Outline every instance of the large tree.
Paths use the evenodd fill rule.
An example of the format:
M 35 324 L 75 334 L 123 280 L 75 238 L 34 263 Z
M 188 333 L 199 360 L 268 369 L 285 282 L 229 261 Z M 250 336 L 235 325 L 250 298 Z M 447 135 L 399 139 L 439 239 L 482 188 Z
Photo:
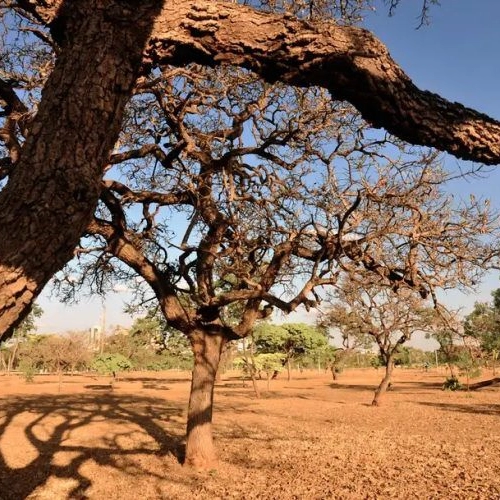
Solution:
M 436 153 L 409 147 L 388 135 L 372 131 L 347 104 L 332 103 L 324 89 L 300 89 L 266 84 L 247 71 L 202 68 L 196 65 L 143 79 L 126 112 L 122 133 L 101 187 L 100 203 L 77 252 L 78 257 L 60 278 L 60 285 L 70 291 L 85 279 L 91 290 L 101 290 L 109 279 L 123 279 L 133 288 L 139 275 L 138 299 L 147 306 L 154 298 L 169 325 L 189 337 L 195 358 L 188 415 L 186 462 L 207 467 L 215 458 L 211 429 L 214 384 L 222 348 L 227 341 L 248 336 L 256 321 L 268 317 L 273 308 L 288 313 L 302 306 L 315 307 L 321 299 L 321 288 L 334 285 L 342 274 L 362 269 L 393 288 L 415 288 L 421 295 L 430 296 L 441 283 L 434 278 L 434 262 L 450 270 L 457 265 L 465 278 L 491 260 L 495 251 L 481 233 L 495 231 L 489 207 L 478 200 L 459 207 L 444 197 L 438 186 L 449 176 L 440 168 Z
M 205 65 L 233 64 L 255 71 L 261 78 L 304 87 L 316 85 L 329 90 L 334 98 L 351 101 L 369 122 L 415 144 L 424 144 L 448 151 L 456 156 L 490 164 L 499 163 L 500 124 L 487 116 L 417 88 L 391 58 L 386 47 L 369 32 L 361 28 L 310 19 L 304 20 L 290 14 L 275 14 L 231 3 L 202 0 L 185 1 L 51 0 L 1 0 L 0 12 L 7 25 L 15 24 L 13 16 L 22 16 L 23 27 L 53 47 L 55 56 L 54 68 L 44 85 L 42 98 L 33 117 L 17 91 L 19 80 L 5 76 L 0 81 L 0 96 L 2 104 L 2 138 L 5 155 L 1 160 L 2 170 L 8 174 L 8 183 L 0 194 L 1 225 L 0 232 L 0 335 L 9 334 L 27 312 L 31 303 L 54 273 L 67 261 L 92 215 L 99 193 L 99 184 L 119 132 L 124 108 L 140 75 L 148 75 L 154 68 L 195 62 Z M 315 11 L 312 2 L 296 14 Z

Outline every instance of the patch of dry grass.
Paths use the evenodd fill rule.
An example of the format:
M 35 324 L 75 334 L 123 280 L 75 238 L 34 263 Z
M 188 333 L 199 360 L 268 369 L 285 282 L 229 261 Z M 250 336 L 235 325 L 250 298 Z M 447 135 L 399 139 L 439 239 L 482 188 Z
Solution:
M 381 374 L 371 370 L 346 371 L 335 384 L 323 373 L 296 374 L 297 380 L 274 380 L 268 393 L 262 381 L 263 398 L 257 401 L 249 386 L 245 387 L 235 377 L 226 377 L 217 386 L 214 430 L 221 461 L 219 469 L 202 473 L 182 468 L 181 463 L 189 380 L 187 373 L 130 374 L 112 391 L 105 380 L 86 377 L 68 377 L 59 394 L 55 377 L 37 377 L 35 384 L 26 384 L 17 377 L 0 377 L 0 499 L 131 499 L 222 498 L 226 499 L 423 498 L 500 498 L 500 442 L 498 430 L 500 416 L 499 387 L 491 386 L 469 394 L 440 391 L 444 373 L 397 370 L 392 390 L 379 408 L 370 407 L 372 392 Z

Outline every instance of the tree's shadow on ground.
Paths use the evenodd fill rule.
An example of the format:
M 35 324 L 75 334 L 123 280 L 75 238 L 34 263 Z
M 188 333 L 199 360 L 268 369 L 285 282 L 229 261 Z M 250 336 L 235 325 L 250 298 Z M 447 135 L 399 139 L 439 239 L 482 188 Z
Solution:
M 128 375 L 120 380 L 124 382 L 140 382 L 148 384 L 179 384 L 189 382 L 191 382 L 191 377 L 176 378 L 164 377 L 166 378 L 139 376 Z
M 0 400 L 0 487 L 0 500 L 16 500 L 25 498 L 51 478 L 68 479 L 78 481 L 67 498 L 87 498 L 86 493 L 92 482 L 79 471 L 84 462 L 92 460 L 99 465 L 111 466 L 121 471 L 125 476 L 130 473 L 124 464 L 128 456 L 140 454 L 153 454 L 157 456 L 174 455 L 181 463 L 184 451 L 182 425 L 171 418 L 182 416 L 182 409 L 161 399 L 141 396 L 94 393 L 74 395 L 56 395 L 18 396 Z M 22 432 L 36 455 L 28 464 L 18 468 L 10 467 L 5 455 L 1 451 L 16 446 L 16 442 L 2 443 L 1 438 L 9 428 L 18 428 L 21 416 L 24 422 Z M 97 446 L 93 440 L 91 427 L 88 431 L 82 428 L 104 422 L 115 421 L 116 425 Z M 54 460 L 55 454 L 65 452 L 73 457 L 66 465 L 55 465 Z M 142 438 L 139 443 L 132 446 L 121 446 L 121 440 L 129 438 L 133 440 L 138 432 Z M 75 442 L 70 439 L 74 433 L 84 433 L 89 442 Z M 169 425 L 168 433 L 160 423 Z M 128 425 L 128 432 L 124 432 L 123 424 Z M 151 443 L 147 446 L 143 444 L 145 440 Z
M 480 414 L 496 416 L 500 416 L 500 404 L 466 404 L 444 403 L 420 402 L 419 404 L 424 406 L 433 407 L 445 411 L 466 413 L 475 414 Z
M 327 385 L 333 389 L 343 389 L 357 391 L 373 391 L 376 389 L 377 385 L 373 384 L 374 385 L 358 384 L 345 384 L 338 382 L 334 382 Z

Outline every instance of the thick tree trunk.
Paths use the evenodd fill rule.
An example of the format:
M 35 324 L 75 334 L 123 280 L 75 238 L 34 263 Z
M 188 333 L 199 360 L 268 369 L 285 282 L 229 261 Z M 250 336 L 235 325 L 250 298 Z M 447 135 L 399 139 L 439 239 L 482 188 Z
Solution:
M 386 365 L 385 370 L 385 374 L 380 384 L 377 388 L 375 392 L 374 398 L 372 402 L 372 406 L 379 406 L 380 400 L 386 392 L 391 380 L 392 375 L 394 367 L 394 363 L 393 359 L 389 359 Z
M 222 335 L 212 334 L 202 330 L 197 330 L 191 334 L 190 338 L 194 356 L 194 366 L 192 374 L 192 380 L 188 411 L 186 449 L 185 464 L 193 467 L 206 469 L 214 466 L 217 461 L 212 434 L 213 395 L 216 376 L 222 350 L 225 340 Z
M 119 3 L 109 0 L 67 0 L 60 20 L 57 36 L 62 42 L 62 51 L 43 91 L 43 96 L 18 162 L 0 196 L 0 336 L 9 335 L 27 313 L 30 305 L 48 281 L 70 258 L 93 213 L 98 197 L 103 169 L 120 130 L 124 107 L 129 99 L 141 64 L 144 46 L 150 35 L 153 21 L 161 6 L 161 2 L 140 2 L 131 10 L 125 2 Z

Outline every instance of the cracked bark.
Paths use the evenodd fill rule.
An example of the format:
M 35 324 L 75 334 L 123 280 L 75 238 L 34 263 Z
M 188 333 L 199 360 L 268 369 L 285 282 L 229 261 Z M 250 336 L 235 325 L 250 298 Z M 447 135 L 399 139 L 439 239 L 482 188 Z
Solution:
M 91 216 L 97 199 L 99 182 L 111 148 L 118 134 L 123 108 L 128 100 L 142 57 L 143 71 L 153 64 L 234 64 L 254 71 L 268 81 L 280 81 L 299 86 L 319 86 L 329 89 L 334 97 L 349 101 L 375 126 L 384 128 L 408 142 L 436 147 L 462 158 L 490 164 L 500 163 L 500 124 L 492 118 L 417 88 L 392 59 L 385 46 L 366 30 L 323 22 L 317 24 L 299 21 L 291 17 L 266 14 L 239 5 L 205 0 L 181 0 L 141 2 L 106 0 L 66 0 L 68 20 L 57 22 L 63 0 L 18 0 L 17 4 L 51 27 L 54 34 L 69 37 L 46 86 L 29 138 L 22 149 L 19 160 L 6 188 L 0 194 L 1 221 L 0 230 L 0 338 L 18 323 L 50 277 L 71 258 L 72 251 Z
M 212 432 L 212 421 L 214 390 L 217 371 L 219 366 L 221 352 L 226 340 L 222 335 L 214 334 L 206 330 L 198 329 L 191 332 L 190 337 L 194 358 L 190 396 L 188 410 L 185 465 L 208 470 L 216 465 L 217 461 Z
M 448 152 L 459 158 L 490 164 L 500 164 L 500 122 L 458 103 L 450 102 L 436 94 L 418 89 L 391 57 L 387 48 L 370 32 L 362 28 L 339 26 L 332 22 L 304 22 L 293 17 L 264 13 L 240 5 L 208 0 L 166 0 L 156 18 L 144 61 L 146 66 L 151 63 L 182 65 L 192 61 L 207 65 L 232 64 L 252 70 L 268 81 L 279 81 L 298 86 L 319 86 L 329 89 L 334 98 L 346 100 L 353 104 L 373 126 L 384 128 L 396 136 L 413 144 L 429 146 Z M 51 22 L 61 0 L 18 0 L 19 4 L 47 23 Z
M 0 194 L 0 211 L 2 218 L 0 229 L 0 335 L 10 332 L 23 319 L 30 305 L 53 274 L 69 260 L 78 241 L 92 215 L 98 196 L 102 171 L 119 132 L 123 109 L 129 98 L 141 63 L 141 54 L 151 29 L 151 21 L 157 13 L 157 8 L 145 3 L 133 12 L 120 7 L 118 17 L 114 1 L 85 0 L 78 2 L 67 1 L 67 38 L 55 68 L 44 89 L 43 98 L 18 162 L 5 189 Z M 92 11 L 92 16 L 83 16 L 87 11 Z

